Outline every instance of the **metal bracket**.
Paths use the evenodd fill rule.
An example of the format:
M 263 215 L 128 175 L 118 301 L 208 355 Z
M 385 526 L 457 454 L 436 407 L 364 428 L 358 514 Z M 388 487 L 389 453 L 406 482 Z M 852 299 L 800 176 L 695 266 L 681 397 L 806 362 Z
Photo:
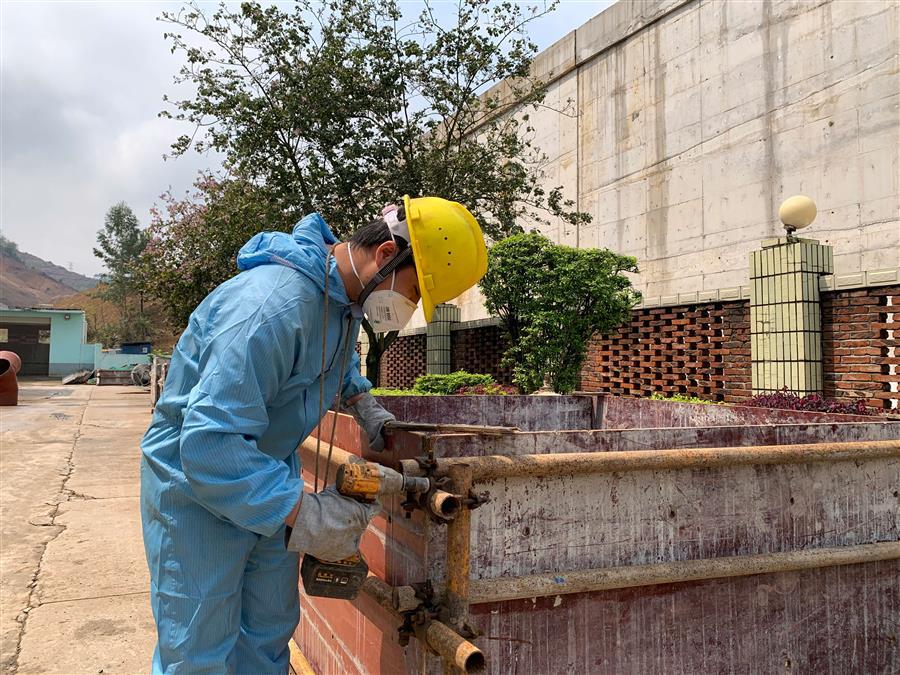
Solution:
M 433 592 L 430 580 L 420 584 L 415 584 L 412 588 L 417 588 L 416 595 L 422 602 L 414 609 L 400 612 L 404 619 L 398 630 L 398 640 L 401 647 L 406 647 L 409 643 L 411 637 L 416 637 L 431 653 L 438 654 L 435 650 L 430 647 L 427 640 L 421 632 L 430 620 L 437 620 L 441 613 L 440 607 L 431 605 L 433 598 Z M 424 587 L 425 592 L 421 596 L 418 588 Z
M 440 621 L 448 625 L 447 620 L 449 609 L 441 603 L 433 603 L 434 597 L 431 581 L 422 584 L 414 584 L 413 588 L 427 587 L 427 593 L 420 596 L 417 590 L 416 596 L 421 599 L 420 605 L 414 609 L 400 612 L 404 619 L 398 630 L 398 639 L 400 646 L 406 647 L 412 637 L 416 637 L 426 648 L 431 654 L 439 654 L 430 645 L 422 632 L 427 626 L 430 621 Z M 460 626 L 453 627 L 461 636 L 467 640 L 475 639 L 481 635 L 479 631 L 466 621 Z
M 416 457 L 415 460 L 427 477 L 432 478 L 437 468 L 437 462 L 432 453 L 428 455 Z
M 470 510 L 474 510 L 491 501 L 491 498 L 488 492 L 476 493 L 470 489 L 468 496 L 460 501 L 464 506 Z
M 476 493 L 470 489 L 466 495 L 454 493 L 453 480 L 449 477 L 435 477 L 437 462 L 429 452 L 429 455 L 418 457 L 414 460 L 423 473 L 431 482 L 431 489 L 426 493 L 408 493 L 401 505 L 407 519 L 411 517 L 412 511 L 419 509 L 423 510 L 434 522 L 445 524 L 456 517 L 457 512 L 462 507 L 473 511 L 491 500 L 488 492 Z M 434 502 L 437 494 L 446 508 L 438 509 Z
M 406 519 L 411 518 L 412 512 L 417 509 L 423 510 L 434 523 L 445 524 L 454 517 L 459 506 L 465 502 L 456 495 L 450 496 L 444 494 L 440 495 L 444 500 L 450 499 L 453 504 L 447 504 L 447 512 L 437 510 L 433 499 L 437 493 L 446 493 L 450 483 L 450 478 L 435 479 L 429 476 L 431 488 L 427 493 L 417 493 L 411 492 L 407 493 L 406 498 L 401 504 Z
M 461 637 L 470 640 L 480 637 L 482 633 L 468 622 L 468 620 L 461 620 L 463 621 L 454 620 L 448 607 L 441 602 L 433 606 L 439 612 L 438 617 L 440 621 L 453 628 Z

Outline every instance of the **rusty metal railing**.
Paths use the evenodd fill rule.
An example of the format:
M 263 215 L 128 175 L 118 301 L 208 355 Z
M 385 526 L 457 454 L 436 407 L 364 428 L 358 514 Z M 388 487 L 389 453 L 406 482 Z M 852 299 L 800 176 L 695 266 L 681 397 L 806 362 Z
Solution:
M 456 466 L 467 466 L 471 471 L 474 482 L 517 477 L 533 477 L 654 470 L 698 469 L 745 465 L 788 464 L 893 457 L 900 457 L 900 440 L 811 444 L 805 445 L 710 448 L 698 448 L 666 450 L 594 452 L 523 455 L 499 455 L 453 458 L 441 458 L 433 460 L 433 476 L 449 477 Z M 400 460 L 401 472 L 413 476 L 426 475 L 425 471 L 418 460 Z
M 795 571 L 889 560 L 900 559 L 900 542 L 883 542 L 844 547 L 809 549 L 798 551 L 669 562 L 652 564 L 602 568 L 515 577 L 504 577 L 470 581 L 470 604 L 482 604 L 529 598 L 544 597 L 674 583 Z

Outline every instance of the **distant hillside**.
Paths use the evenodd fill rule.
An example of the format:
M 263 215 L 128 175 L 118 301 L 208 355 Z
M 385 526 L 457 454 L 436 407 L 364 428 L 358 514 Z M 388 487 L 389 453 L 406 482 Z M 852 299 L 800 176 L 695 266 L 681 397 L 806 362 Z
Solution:
M 98 284 L 96 280 L 76 273 L 27 253 L 18 250 L 14 243 L 4 239 L 0 244 L 0 304 L 12 307 L 32 307 L 42 304 L 52 304 L 56 299 L 92 288 Z
M 57 299 L 53 302 L 54 308 L 65 309 L 80 309 L 84 310 L 89 329 L 122 321 L 122 315 L 120 309 L 113 303 L 96 296 L 97 292 L 93 290 L 68 295 Z M 98 287 L 101 292 L 103 287 Z
M 28 253 L 20 252 L 20 255 L 24 263 L 29 267 L 40 272 L 49 277 L 76 291 L 82 291 L 92 289 L 98 284 L 98 280 L 74 272 L 50 262 L 41 259 Z

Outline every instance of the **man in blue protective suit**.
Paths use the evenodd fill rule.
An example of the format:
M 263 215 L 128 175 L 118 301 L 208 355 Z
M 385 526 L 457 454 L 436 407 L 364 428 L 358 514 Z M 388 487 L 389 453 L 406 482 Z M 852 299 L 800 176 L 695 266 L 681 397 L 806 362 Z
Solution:
M 435 304 L 454 298 L 478 281 L 487 268 L 484 240 L 477 222 L 463 206 L 436 197 L 405 198 L 402 207 L 387 208 L 382 218 L 359 229 L 347 243 L 338 243 L 318 213 L 303 218 L 290 233 L 261 233 L 252 238 L 237 254 L 239 274 L 218 287 L 196 308 L 174 351 L 165 386 L 142 444 L 141 499 L 144 543 L 151 577 L 151 599 L 158 639 L 152 662 L 153 673 L 287 673 L 289 659 L 288 642 L 299 620 L 298 573 L 300 555 L 307 552 L 323 560 L 339 560 L 356 551 L 363 531 L 380 508 L 343 497 L 332 486 L 318 493 L 304 492 L 296 448 L 309 435 L 336 397 L 364 428 L 374 449 L 380 449 L 383 425 L 392 418 L 368 392 L 372 385 L 360 375 L 355 347 L 363 314 L 380 331 L 399 329 L 410 319 L 420 297 L 429 320 Z

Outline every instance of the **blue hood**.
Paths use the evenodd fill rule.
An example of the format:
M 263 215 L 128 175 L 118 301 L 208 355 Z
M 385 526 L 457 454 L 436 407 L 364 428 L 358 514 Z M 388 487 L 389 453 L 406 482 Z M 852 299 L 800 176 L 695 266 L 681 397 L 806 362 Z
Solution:
M 237 266 L 242 271 L 269 264 L 279 264 L 295 270 L 310 279 L 320 289 L 324 291 L 325 263 L 328 247 L 338 242 L 319 213 L 314 213 L 303 217 L 294 227 L 292 234 L 277 232 L 261 232 L 250 239 L 239 251 L 237 257 Z M 349 305 L 350 301 L 347 295 L 335 261 L 332 256 L 329 273 L 329 296 L 340 303 Z

